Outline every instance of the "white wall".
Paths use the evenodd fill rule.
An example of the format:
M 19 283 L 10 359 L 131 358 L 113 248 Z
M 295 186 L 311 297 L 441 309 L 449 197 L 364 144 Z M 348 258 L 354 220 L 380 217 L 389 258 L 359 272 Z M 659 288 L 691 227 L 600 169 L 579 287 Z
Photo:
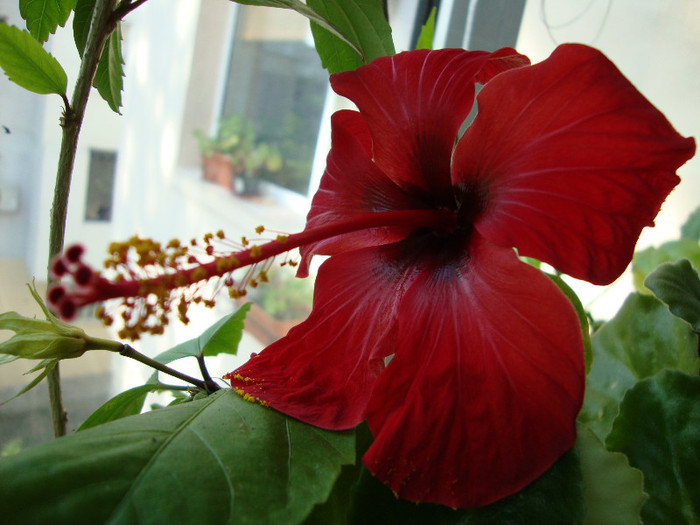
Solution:
M 25 259 L 32 245 L 30 235 L 32 223 L 37 222 L 39 213 L 36 196 L 40 191 L 41 181 L 40 169 L 41 159 L 42 122 L 46 103 L 60 105 L 60 98 L 55 95 L 49 97 L 36 95 L 27 91 L 8 80 L 4 74 L 0 74 L 0 125 L 8 127 L 11 133 L 0 130 L 0 192 L 16 191 L 18 208 L 0 212 L 0 257 L 11 257 Z M 23 26 L 16 0 L 0 0 L 0 15 L 8 17 L 8 24 Z
M 44 281 L 46 275 L 50 213 L 62 132 L 59 123 L 63 110 L 63 103 L 58 95 L 37 95 L 26 91 L 12 83 L 3 75 L 0 81 L 0 123 L 10 128 L 11 134 L 0 134 L 0 185 L 18 186 L 20 193 L 20 208 L 16 214 L 0 214 L 0 255 L 25 258 L 31 274 Z M 77 152 L 70 197 L 65 243 L 81 242 L 87 246 L 93 262 L 99 261 L 104 252 L 110 229 L 109 223 L 84 222 L 89 152 L 91 148 L 117 151 L 121 133 L 121 120 L 93 90 L 84 121 Z M 57 58 L 67 74 L 69 99 L 78 73 L 79 61 L 72 34 L 71 18 L 64 28 L 59 28 L 44 46 Z M 16 0 L 0 0 L 0 14 L 9 14 L 8 23 L 24 28 L 24 21 L 20 18 Z

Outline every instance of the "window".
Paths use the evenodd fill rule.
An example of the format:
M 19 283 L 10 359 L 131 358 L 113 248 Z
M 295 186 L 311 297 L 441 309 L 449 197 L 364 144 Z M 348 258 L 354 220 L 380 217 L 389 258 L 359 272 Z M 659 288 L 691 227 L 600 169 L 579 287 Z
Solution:
M 244 6 L 238 6 L 221 119 L 237 115 L 253 123 L 258 141 L 274 146 L 282 155 L 283 165 L 279 170 L 263 172 L 263 178 L 299 193 L 306 194 L 328 85 L 328 74 L 322 67 L 314 48 L 308 22 L 296 13 L 286 10 Z
M 87 191 L 85 213 L 85 221 L 111 221 L 112 209 L 114 180 L 114 176 L 117 156 L 116 152 L 108 151 L 91 150 L 90 154 Z

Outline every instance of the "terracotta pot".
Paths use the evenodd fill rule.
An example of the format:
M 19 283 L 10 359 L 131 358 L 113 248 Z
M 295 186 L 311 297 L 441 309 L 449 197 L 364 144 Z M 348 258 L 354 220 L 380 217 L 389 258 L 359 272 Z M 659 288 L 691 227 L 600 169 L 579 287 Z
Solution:
M 228 156 L 218 153 L 213 153 L 211 156 L 202 156 L 203 173 L 204 179 L 220 185 L 230 190 L 234 189 L 235 169 Z

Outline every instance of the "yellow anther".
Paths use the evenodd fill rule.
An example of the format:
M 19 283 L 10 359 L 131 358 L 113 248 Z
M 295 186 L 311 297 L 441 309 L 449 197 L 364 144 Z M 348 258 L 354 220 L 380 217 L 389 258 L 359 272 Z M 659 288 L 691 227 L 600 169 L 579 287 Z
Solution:
M 261 256 L 262 255 L 262 251 L 260 247 L 256 245 L 253 245 L 250 250 L 250 254 L 251 258 L 256 258 Z
M 248 246 L 249 244 L 249 242 L 245 236 L 242 236 L 241 238 L 241 242 L 242 246 Z
M 285 243 L 287 242 L 288 236 L 284 235 L 277 235 L 276 237 L 276 241 L 280 243 Z
M 252 288 L 257 288 L 258 284 L 258 283 L 255 279 L 251 279 L 249 282 L 249 286 Z
M 190 279 L 192 283 L 193 282 L 199 281 L 206 278 L 207 276 L 207 271 L 200 267 L 194 269 L 190 275 Z
M 268 280 L 267 273 L 263 270 L 262 270 L 259 272 L 258 279 L 260 282 L 268 282 Z
M 217 238 L 222 239 L 226 238 L 224 233 L 223 230 L 219 229 L 216 233 Z
M 265 229 L 263 225 L 260 225 L 255 228 L 255 231 L 258 235 L 263 233 Z
M 213 234 L 209 233 L 206 233 L 203 237 L 203 241 L 208 244 L 213 237 Z
M 217 273 L 223 273 L 236 267 L 241 263 L 234 257 L 230 257 L 224 258 L 217 260 Z

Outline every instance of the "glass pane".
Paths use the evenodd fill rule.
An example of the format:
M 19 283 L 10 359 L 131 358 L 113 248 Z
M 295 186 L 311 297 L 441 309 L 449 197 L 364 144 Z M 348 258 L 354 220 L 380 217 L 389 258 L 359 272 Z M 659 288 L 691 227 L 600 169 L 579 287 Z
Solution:
M 110 221 L 112 213 L 112 201 L 114 182 L 114 176 L 116 164 L 116 152 L 91 150 L 88 177 L 87 195 L 85 213 L 85 219 L 89 221 Z
M 239 6 L 221 119 L 237 115 L 250 120 L 254 125 L 257 141 L 276 147 L 282 156 L 283 164 L 277 171 L 264 170 L 261 177 L 295 191 L 306 195 L 328 83 L 328 77 L 314 49 L 309 27 L 306 19 L 288 10 Z

